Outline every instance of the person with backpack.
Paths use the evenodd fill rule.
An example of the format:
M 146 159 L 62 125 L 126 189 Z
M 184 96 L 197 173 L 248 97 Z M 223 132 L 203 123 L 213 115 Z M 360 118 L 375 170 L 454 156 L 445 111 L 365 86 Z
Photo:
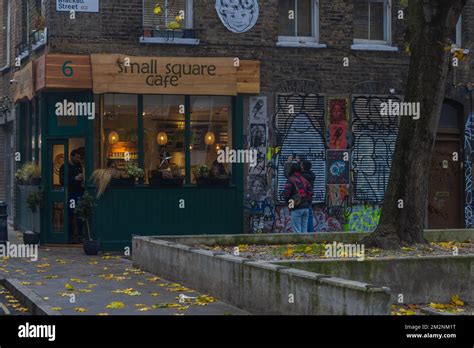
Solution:
M 297 233 L 308 233 L 308 224 L 309 208 L 311 205 L 313 192 L 309 183 L 302 175 L 301 163 L 292 161 L 289 172 L 289 177 L 287 180 L 283 193 L 283 198 L 288 204 L 290 210 L 292 226 L 293 231 Z

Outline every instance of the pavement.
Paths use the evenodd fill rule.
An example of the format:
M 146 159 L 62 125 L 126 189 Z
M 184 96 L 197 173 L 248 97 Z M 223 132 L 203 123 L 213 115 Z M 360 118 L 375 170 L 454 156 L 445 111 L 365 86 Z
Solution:
M 96 256 L 86 256 L 81 248 L 47 247 L 39 247 L 38 261 L 22 258 L 0 258 L 0 278 L 17 280 L 20 284 L 33 292 L 55 313 L 66 315 L 249 315 L 249 313 L 236 307 L 223 302 L 206 294 L 202 294 L 184 286 L 142 271 L 133 267 L 131 261 L 116 253 L 107 253 Z M 22 233 L 10 231 L 9 236 L 10 243 L 22 244 Z

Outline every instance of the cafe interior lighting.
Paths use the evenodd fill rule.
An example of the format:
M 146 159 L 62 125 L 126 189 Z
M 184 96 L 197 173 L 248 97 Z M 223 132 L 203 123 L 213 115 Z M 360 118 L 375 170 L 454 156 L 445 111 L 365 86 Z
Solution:
M 115 131 L 111 131 L 108 136 L 108 138 L 109 144 L 113 145 L 118 143 L 119 141 L 119 134 Z
M 208 145 L 213 145 L 215 142 L 215 134 L 212 132 L 207 132 L 205 135 L 205 144 Z
M 166 145 L 168 142 L 168 137 L 166 133 L 164 132 L 159 132 L 157 135 L 157 143 L 160 145 Z

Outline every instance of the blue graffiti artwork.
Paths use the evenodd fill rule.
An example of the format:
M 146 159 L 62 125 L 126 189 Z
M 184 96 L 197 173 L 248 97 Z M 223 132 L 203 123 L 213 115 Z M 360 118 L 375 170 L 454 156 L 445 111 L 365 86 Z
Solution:
M 349 154 L 348 150 L 327 150 L 326 156 L 327 160 L 328 171 L 327 176 L 327 184 L 349 184 Z

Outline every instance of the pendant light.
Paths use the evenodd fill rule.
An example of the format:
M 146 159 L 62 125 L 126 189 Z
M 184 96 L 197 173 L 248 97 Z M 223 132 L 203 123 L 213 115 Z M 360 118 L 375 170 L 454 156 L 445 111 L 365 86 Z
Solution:
M 168 142 L 168 137 L 166 133 L 164 132 L 159 132 L 156 139 L 158 144 L 161 145 L 166 145 Z
M 113 145 L 118 143 L 119 141 L 119 133 L 114 130 L 109 133 L 108 138 L 109 144 Z M 113 100 L 112 101 L 113 105 L 113 109 L 112 113 L 113 117 L 113 122 L 115 125 L 115 94 L 112 95 Z

